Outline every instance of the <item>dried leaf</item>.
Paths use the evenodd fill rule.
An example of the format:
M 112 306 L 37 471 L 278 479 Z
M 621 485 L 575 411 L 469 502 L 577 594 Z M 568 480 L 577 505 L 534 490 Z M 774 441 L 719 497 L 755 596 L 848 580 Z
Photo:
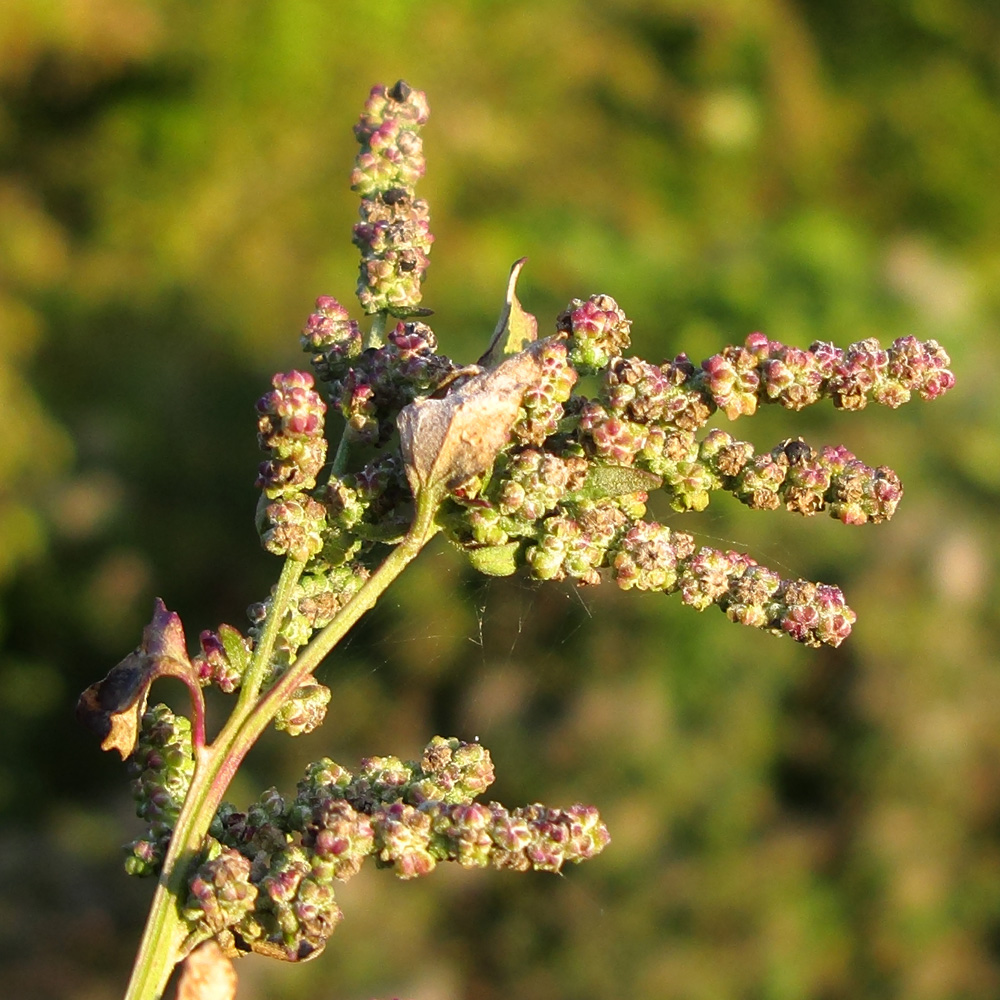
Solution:
M 154 603 L 153 619 L 144 629 L 142 644 L 111 669 L 105 678 L 86 689 L 77 701 L 76 714 L 80 722 L 102 739 L 101 748 L 106 750 L 116 749 L 125 760 L 134 750 L 150 686 L 157 677 L 176 676 L 197 687 L 197 675 L 187 655 L 183 627 L 177 613 L 169 611 L 158 597 Z
M 192 951 L 184 961 L 178 984 L 176 1000 L 235 1000 L 237 986 L 237 975 L 233 964 L 216 941 L 208 940 Z
M 397 422 L 407 477 L 416 496 L 431 486 L 451 490 L 489 469 L 508 440 L 526 389 L 539 379 L 542 371 L 541 354 L 546 342 L 540 341 L 502 362 L 498 367 L 471 378 L 442 398 L 417 400 L 400 413 Z
M 81 723 L 102 739 L 101 746 L 103 750 L 117 749 L 124 760 L 131 754 L 137 739 L 139 720 L 144 712 L 149 685 L 147 680 L 148 660 L 139 650 L 135 650 L 113 668 L 103 680 L 92 685 L 81 694 L 76 707 L 76 716 Z

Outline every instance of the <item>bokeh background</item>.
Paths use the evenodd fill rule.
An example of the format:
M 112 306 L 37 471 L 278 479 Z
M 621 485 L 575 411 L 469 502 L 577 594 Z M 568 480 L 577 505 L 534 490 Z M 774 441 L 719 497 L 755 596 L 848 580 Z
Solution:
M 137 834 L 123 767 L 74 724 L 75 696 L 135 645 L 156 594 L 181 613 L 190 634 L 243 616 L 277 576 L 254 536 L 255 401 L 274 370 L 302 365 L 296 336 L 318 293 L 353 300 L 352 124 L 372 83 L 403 78 L 428 92 L 433 116 L 424 133 L 435 244 L 425 295 L 441 345 L 453 358 L 476 358 L 494 325 L 511 261 L 529 255 L 520 295 L 547 331 L 570 297 L 609 292 L 632 317 L 636 352 L 656 362 L 683 350 L 700 359 L 758 329 L 792 344 L 917 334 L 946 344 L 960 383 L 944 400 L 893 411 L 764 413 L 737 428 L 762 448 L 797 433 L 897 468 L 908 492 L 892 524 L 857 529 L 716 501 L 705 514 L 670 519 L 709 544 L 743 549 L 782 572 L 841 584 L 860 621 L 842 649 L 810 651 L 655 595 L 477 579 L 443 543 L 413 566 L 320 677 L 335 690 L 328 725 L 301 741 L 272 733 L 254 753 L 230 797 L 246 803 L 270 783 L 291 791 L 307 760 L 326 754 L 352 767 L 363 754 L 415 755 L 433 733 L 483 739 L 498 765 L 496 796 L 505 802 L 598 803 L 614 835 L 605 855 L 560 877 L 441 869 L 416 885 L 367 869 L 339 894 L 347 917 L 318 961 L 295 968 L 252 957 L 240 962 L 241 998 L 289 998 L 789 1000 L 993 998 L 1000 994 L 1000 681 L 996 576 L 1000 414 L 1000 8 L 990 0 L 384 0 L 3 0 L 0 11 L 0 967 L 4 995 L 32 1000 L 104 1000 L 121 994 L 153 885 L 125 877 L 118 846 Z

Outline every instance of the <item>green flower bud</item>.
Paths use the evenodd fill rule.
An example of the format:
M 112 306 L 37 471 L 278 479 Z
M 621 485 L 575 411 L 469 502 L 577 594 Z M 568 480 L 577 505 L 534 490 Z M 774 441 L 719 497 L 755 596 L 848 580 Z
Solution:
M 359 773 L 345 789 L 345 796 L 358 810 L 370 813 L 375 807 L 383 803 L 401 800 L 414 775 L 415 765 L 406 764 L 397 757 L 386 757 L 370 757 L 362 759 Z
M 323 549 L 326 524 L 324 506 L 307 495 L 302 493 L 269 504 L 264 509 L 262 522 L 260 526 L 262 546 L 273 554 L 281 556 L 288 555 L 304 563 Z
M 599 854 L 610 841 L 610 836 L 596 809 L 576 804 L 568 810 L 552 809 L 536 804 L 508 811 L 494 802 L 490 808 L 492 813 L 490 832 L 495 848 L 491 859 L 495 867 L 519 870 L 535 869 L 558 872 L 565 862 L 578 863 Z
M 430 850 L 440 860 L 454 861 L 465 868 L 482 868 L 489 864 L 495 851 L 491 830 L 493 815 L 490 808 L 479 803 L 472 802 L 449 805 L 438 803 L 429 804 L 425 811 L 430 818 L 431 828 Z
M 591 373 L 606 367 L 614 359 L 620 357 L 630 344 L 630 322 L 611 296 L 598 294 L 585 301 L 574 298 L 557 319 L 557 329 L 570 335 L 568 343 L 571 363 L 582 371 Z
M 272 855 L 266 872 L 258 883 L 259 893 L 257 906 L 251 920 L 246 920 L 238 927 L 245 940 L 253 946 L 262 941 L 278 949 L 282 957 L 289 961 L 301 961 L 314 957 L 321 951 L 343 916 L 329 881 L 315 871 L 307 853 L 301 847 L 291 846 L 285 850 Z
M 364 859 L 374 851 L 374 832 L 370 817 L 357 811 L 345 800 L 334 796 L 314 800 L 311 814 L 303 832 L 303 845 L 313 851 L 318 862 L 328 869 L 330 876 L 345 881 L 358 872 Z
M 304 684 L 294 690 L 280 707 L 274 718 L 274 727 L 293 736 L 302 735 L 311 732 L 323 723 L 332 694 L 329 688 L 312 680 L 312 682 Z

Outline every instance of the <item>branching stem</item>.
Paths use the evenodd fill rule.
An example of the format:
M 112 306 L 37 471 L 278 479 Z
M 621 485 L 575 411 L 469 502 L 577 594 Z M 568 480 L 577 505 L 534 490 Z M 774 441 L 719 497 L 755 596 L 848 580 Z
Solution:
M 441 498 L 428 490 L 420 499 L 411 529 L 334 620 L 311 640 L 284 676 L 261 698 L 258 694 L 271 660 L 278 631 L 294 587 L 302 570 L 302 564 L 288 559 L 275 589 L 264 630 L 235 709 L 215 741 L 197 759 L 192 782 L 177 820 L 141 942 L 125 1000 L 157 1000 L 162 994 L 189 932 L 180 914 L 191 864 L 196 859 L 223 796 L 241 761 L 287 698 L 304 681 L 417 554 L 439 529 L 433 521 Z

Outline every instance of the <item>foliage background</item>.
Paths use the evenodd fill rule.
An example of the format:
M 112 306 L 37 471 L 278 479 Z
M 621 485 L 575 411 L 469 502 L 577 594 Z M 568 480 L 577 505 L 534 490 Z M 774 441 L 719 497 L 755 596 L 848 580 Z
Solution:
M 637 352 L 656 361 L 682 350 L 699 359 L 757 329 L 793 344 L 915 334 L 941 339 L 952 354 L 960 386 L 941 402 L 892 412 L 765 414 L 738 428 L 764 447 L 797 432 L 896 467 L 909 491 L 894 522 L 869 530 L 717 505 L 681 525 L 789 573 L 841 583 L 861 619 L 845 648 L 810 652 L 652 596 L 475 579 L 443 545 L 417 562 L 324 676 L 336 706 L 321 733 L 295 742 L 276 734 L 255 752 L 232 797 L 246 802 L 269 782 L 290 790 L 306 760 L 327 753 L 351 767 L 364 753 L 415 754 L 433 732 L 481 738 L 495 756 L 503 802 L 599 803 L 615 838 L 603 857 L 560 878 L 443 870 L 415 885 L 367 870 L 340 893 L 346 918 L 321 959 L 296 969 L 245 959 L 239 996 L 470 998 L 973 998 L 1000 992 L 1000 675 L 997 670 L 998 332 L 1000 305 L 1000 10 L 988 0 L 482 0 L 364 3 L 353 0 L 5 0 L 0 17 L 0 679 L 0 977 L 9 996 L 93 1000 L 120 996 L 152 886 L 125 879 L 115 848 L 136 832 L 121 762 L 102 755 L 70 717 L 75 695 L 134 645 L 156 594 L 181 613 L 190 633 L 241 617 L 278 571 L 254 542 L 254 403 L 272 371 L 301 364 L 296 335 L 317 293 L 351 301 L 357 262 L 348 237 L 357 206 L 345 182 L 355 150 L 350 128 L 371 83 L 403 77 L 430 94 L 427 195 L 437 238 L 425 294 L 442 347 L 454 357 L 477 357 L 495 319 L 510 262 L 528 254 L 521 298 L 547 328 L 569 298 L 606 290 L 633 318 Z

